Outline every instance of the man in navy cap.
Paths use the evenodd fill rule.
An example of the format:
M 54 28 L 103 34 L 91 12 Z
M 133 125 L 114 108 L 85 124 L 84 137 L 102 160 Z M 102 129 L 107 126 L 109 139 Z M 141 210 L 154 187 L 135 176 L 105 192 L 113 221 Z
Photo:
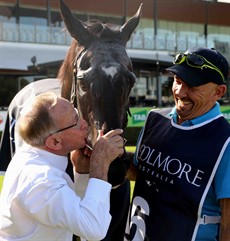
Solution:
M 139 136 L 134 161 L 138 167 L 138 172 L 125 235 L 125 240 L 139 241 L 143 240 L 154 241 L 225 241 L 230 240 L 230 126 L 221 113 L 217 100 L 225 94 L 228 78 L 229 66 L 227 61 L 223 55 L 214 49 L 202 48 L 194 48 L 176 55 L 173 66 L 168 68 L 162 72 L 174 74 L 174 80 L 172 89 L 175 102 L 175 106 L 171 112 L 167 114 L 151 111 Z

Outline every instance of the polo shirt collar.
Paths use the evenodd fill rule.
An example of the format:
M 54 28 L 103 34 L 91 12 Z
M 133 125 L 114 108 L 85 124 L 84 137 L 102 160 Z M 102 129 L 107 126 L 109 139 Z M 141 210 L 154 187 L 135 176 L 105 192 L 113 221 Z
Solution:
M 207 120 L 211 119 L 215 117 L 221 113 L 220 109 L 220 105 L 217 101 L 216 103 L 212 109 L 204 114 L 200 116 L 190 120 L 188 120 L 182 123 L 181 126 L 191 126 L 199 124 Z M 177 124 L 177 116 L 178 116 L 176 111 L 176 107 L 175 106 L 169 114 L 170 118 L 171 116 L 173 120 L 173 122 Z

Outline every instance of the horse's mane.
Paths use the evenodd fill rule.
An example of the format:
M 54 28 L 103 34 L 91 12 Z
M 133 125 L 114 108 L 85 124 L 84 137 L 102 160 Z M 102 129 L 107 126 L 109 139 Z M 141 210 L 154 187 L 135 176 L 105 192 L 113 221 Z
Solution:
M 73 40 L 71 45 L 63 62 L 59 70 L 57 78 L 61 80 L 62 82 L 61 95 L 62 97 L 67 99 L 70 100 L 72 84 L 73 74 L 73 68 L 74 62 L 76 55 L 76 49 L 79 49 L 78 44 L 76 40 Z M 64 83 L 65 81 L 65 85 Z

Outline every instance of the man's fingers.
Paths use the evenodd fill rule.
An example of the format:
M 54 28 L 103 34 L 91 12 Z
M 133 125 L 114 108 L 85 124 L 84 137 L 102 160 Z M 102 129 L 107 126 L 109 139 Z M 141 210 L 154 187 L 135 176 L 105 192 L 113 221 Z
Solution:
M 98 130 L 98 134 L 97 139 L 100 139 L 103 135 L 104 134 L 103 130 Z
M 113 143 L 118 145 L 118 147 L 123 147 L 124 146 L 124 142 L 122 137 L 119 135 L 115 136 L 112 137 L 108 139 L 112 140 L 110 141 L 113 142 Z
M 121 135 L 123 132 L 123 130 L 121 129 L 114 129 L 116 130 L 112 130 L 105 134 L 104 137 L 112 137 L 117 135 Z

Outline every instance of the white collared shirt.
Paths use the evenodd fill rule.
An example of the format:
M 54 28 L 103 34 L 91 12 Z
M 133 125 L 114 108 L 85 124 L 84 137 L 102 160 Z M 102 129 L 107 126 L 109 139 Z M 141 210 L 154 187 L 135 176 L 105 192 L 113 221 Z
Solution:
M 13 158 L 9 165 L 5 175 L 1 197 L 1 202 L 0 241 L 21 240 L 19 241 L 29 240 L 44 241 L 48 240 L 63 241 L 71 241 L 74 234 L 88 240 L 100 240 L 106 235 L 111 219 L 109 212 L 110 206 L 110 197 L 111 185 L 104 181 L 98 179 L 92 178 L 88 180 L 87 176 L 75 175 L 77 182 L 73 182 L 65 171 L 67 164 L 67 157 L 60 156 L 35 148 L 25 145 Z M 76 194 L 75 190 L 81 192 L 79 194 L 83 195 L 82 185 L 88 185 L 83 198 Z M 85 184 L 86 179 L 89 185 Z

